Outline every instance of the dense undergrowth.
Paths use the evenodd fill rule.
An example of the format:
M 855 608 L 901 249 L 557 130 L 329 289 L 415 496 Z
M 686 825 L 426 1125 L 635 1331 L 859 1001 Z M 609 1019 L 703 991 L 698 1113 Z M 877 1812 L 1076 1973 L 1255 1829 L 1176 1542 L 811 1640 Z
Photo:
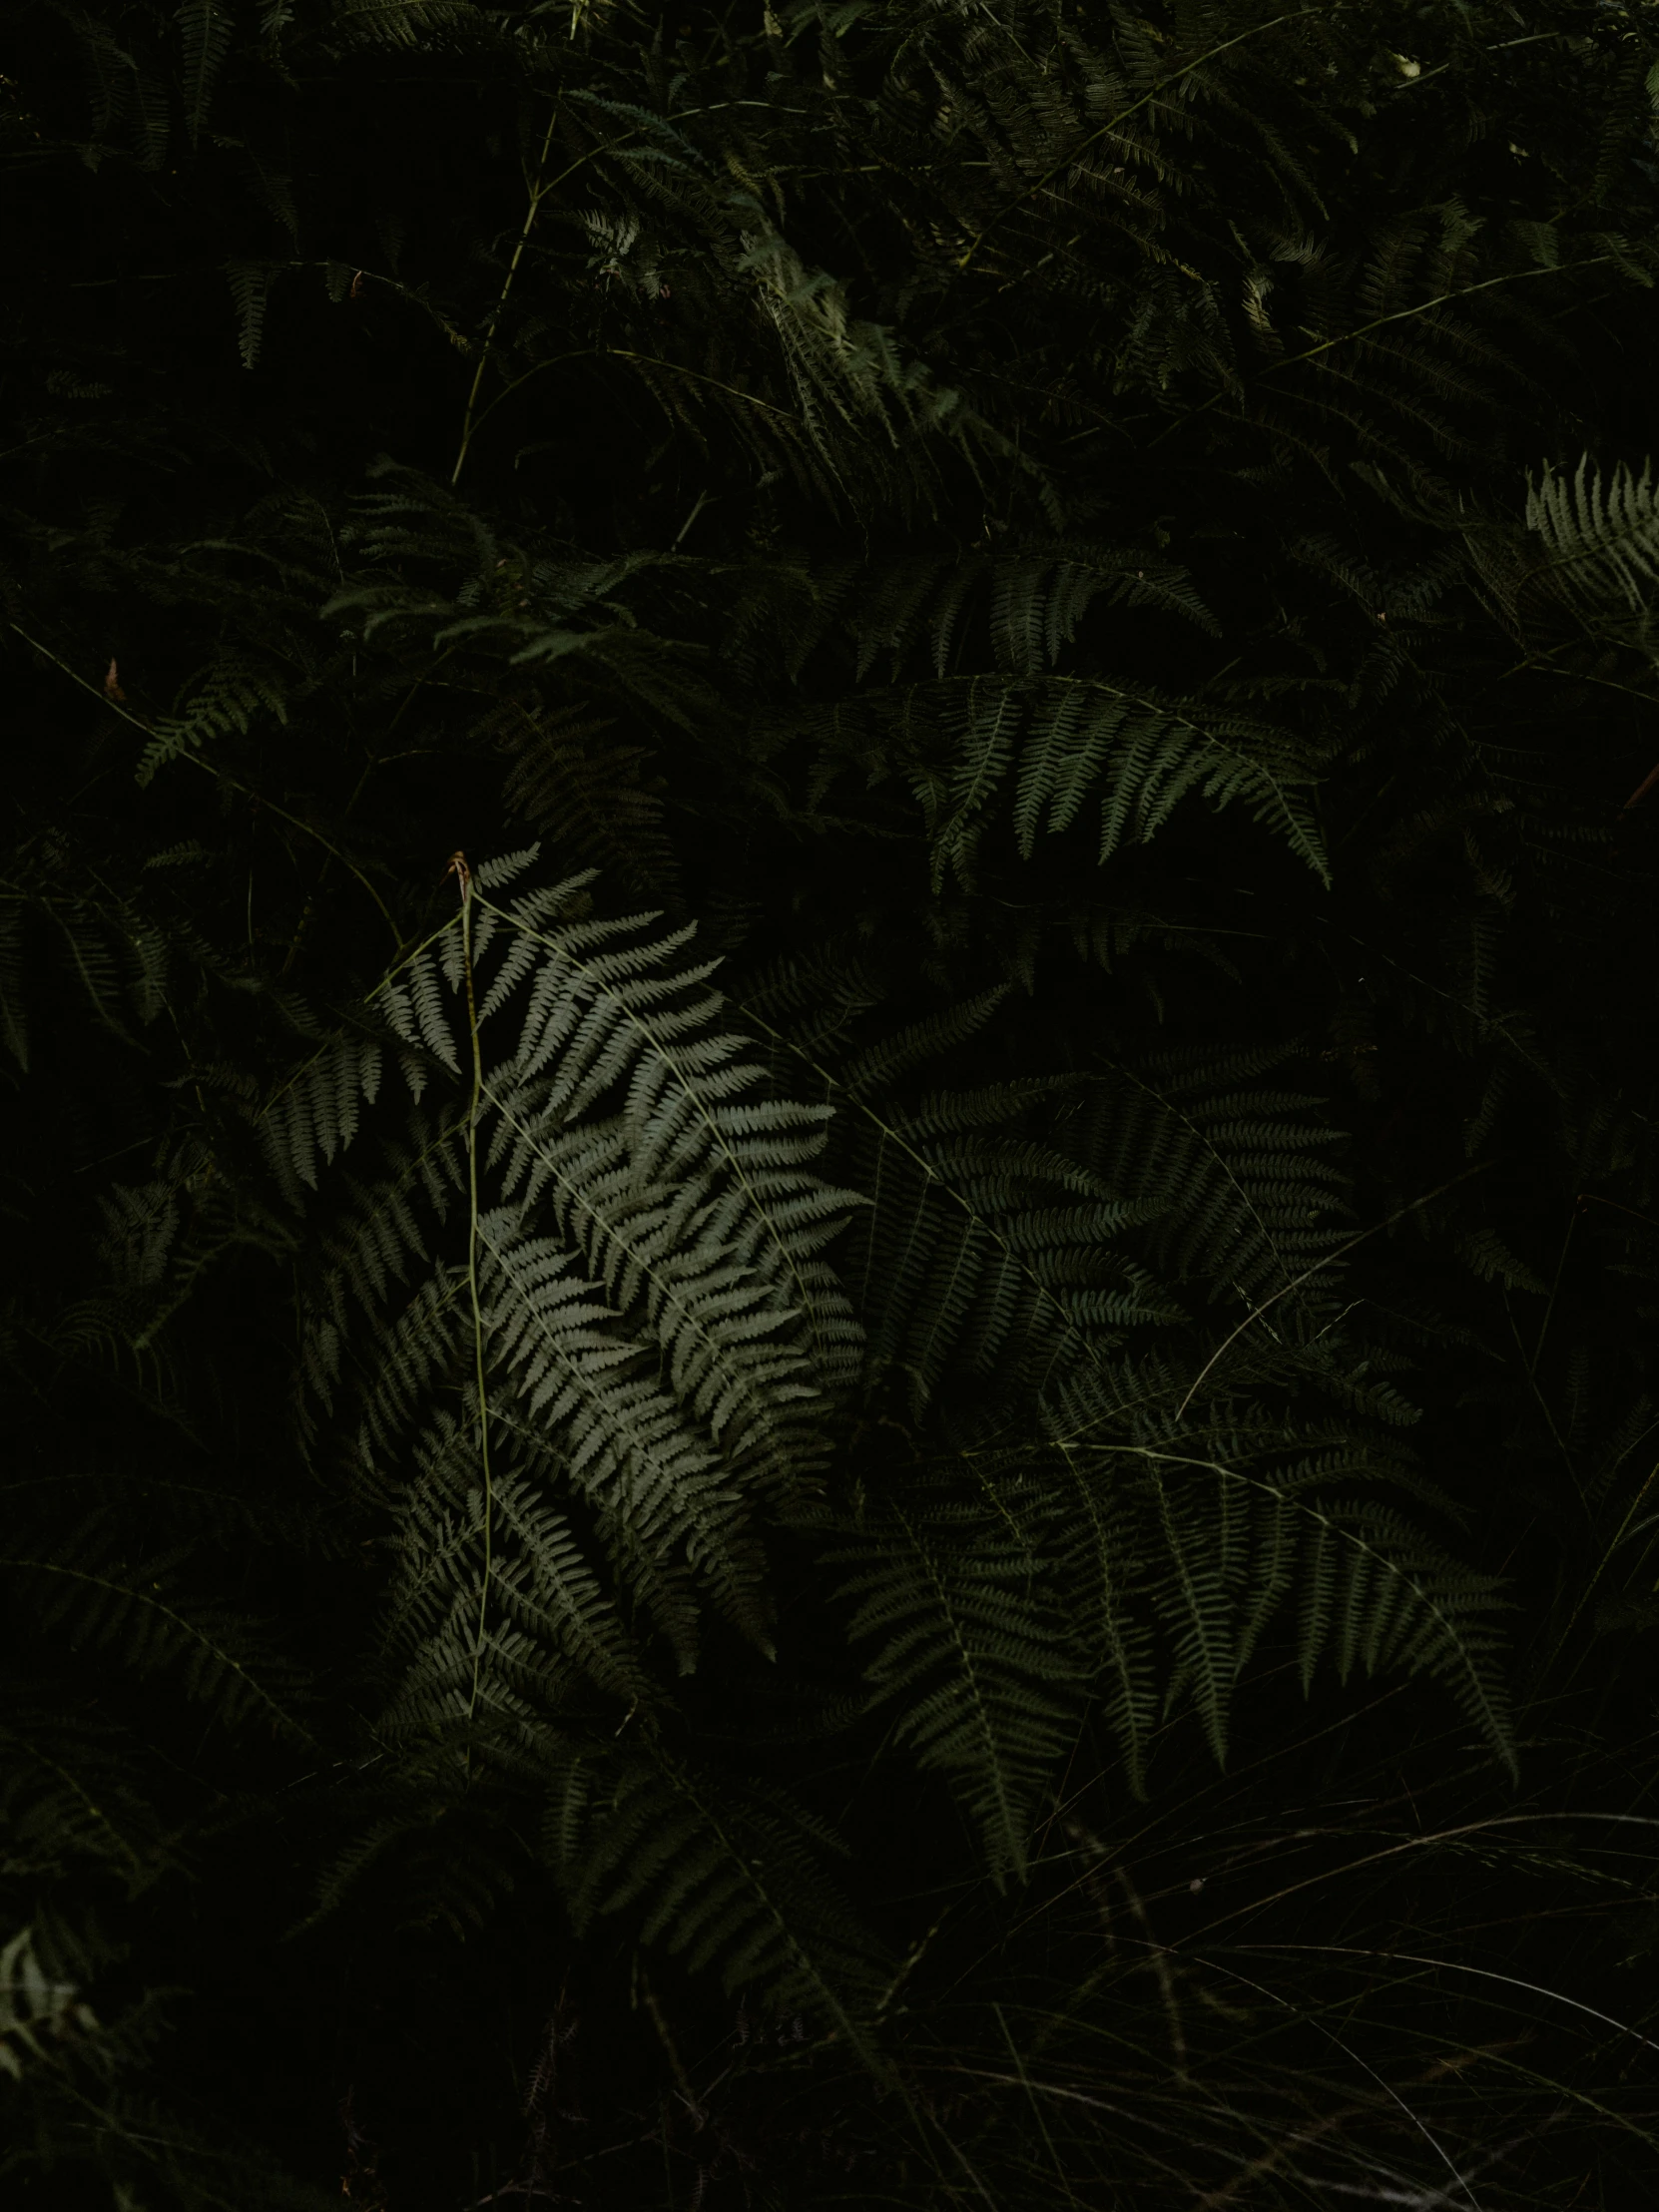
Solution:
M 10 840 L 0 879 L 7 1267 L 0 1693 L 0 2168 L 9 2200 L 62 2212 L 534 2205 L 1636 2208 L 1659 2178 L 1653 1771 L 1659 1505 L 1654 633 L 1659 22 L 1645 3 L 851 0 L 843 6 L 471 5 L 462 0 L 17 0 L 0 35 L 7 181 L 3 655 Z

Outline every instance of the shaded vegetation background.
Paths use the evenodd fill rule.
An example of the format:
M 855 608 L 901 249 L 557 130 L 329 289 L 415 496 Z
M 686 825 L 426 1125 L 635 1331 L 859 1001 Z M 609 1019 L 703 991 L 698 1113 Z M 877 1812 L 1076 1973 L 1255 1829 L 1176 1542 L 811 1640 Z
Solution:
M 1654 417 L 1659 21 L 1649 4 L 1216 4 L 468 5 L 462 0 L 17 0 L 0 33 L 6 171 L 4 464 L 6 1470 L 0 1481 L 0 2166 L 10 2201 L 60 2207 L 878 2204 L 1634 2206 L 1655 2189 L 1656 1242 Z

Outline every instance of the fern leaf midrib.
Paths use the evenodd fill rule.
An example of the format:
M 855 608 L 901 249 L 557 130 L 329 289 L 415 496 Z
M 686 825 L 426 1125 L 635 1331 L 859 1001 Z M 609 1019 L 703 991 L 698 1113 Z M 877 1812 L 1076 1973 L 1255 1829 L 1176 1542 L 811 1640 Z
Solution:
M 661 1041 L 650 1025 L 580 955 L 499 908 L 480 894 L 480 903 L 506 923 L 539 944 L 556 960 L 579 969 L 589 980 L 590 986 L 614 1008 L 621 1021 L 647 1040 L 655 1054 L 676 1073 L 683 1098 L 688 1099 L 708 1133 L 712 1146 L 749 1198 L 755 1218 L 765 1222 L 773 1247 L 799 1293 L 800 1306 L 818 1343 L 817 1302 L 801 1274 L 797 1258 L 767 1204 L 756 1189 L 743 1157 L 731 1144 L 703 1100 L 701 1086 L 687 1076 L 672 1049 Z

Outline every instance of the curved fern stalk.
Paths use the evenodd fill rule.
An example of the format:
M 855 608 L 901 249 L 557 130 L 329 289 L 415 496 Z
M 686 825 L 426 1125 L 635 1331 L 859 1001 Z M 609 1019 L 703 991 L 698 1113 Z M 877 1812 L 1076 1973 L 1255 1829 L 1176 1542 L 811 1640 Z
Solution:
M 1496 1164 L 1490 1161 L 1481 1163 L 1408 1204 L 1383 1221 L 1371 1226 L 1322 1257 L 1251 1311 L 1220 1345 L 1194 1379 L 1175 1413 L 1174 1419 L 1179 1422 L 1203 1383 L 1242 1336 L 1280 1300 L 1293 1294 L 1317 1274 L 1335 1264 L 1375 1234 L 1389 1229 L 1453 1189 Z
M 1320 1496 L 1341 1481 L 1376 1476 L 1346 1453 L 1263 1476 L 1238 1465 L 1129 1442 L 1091 1446 L 1055 1437 L 1072 1470 L 1086 1451 L 1105 1468 L 1122 1454 L 1145 1462 L 1153 1512 L 1139 1582 L 1153 1616 L 1170 1640 L 1176 1663 L 1164 1700 L 1166 1713 L 1190 1686 L 1214 1755 L 1225 1765 L 1230 1693 L 1272 1615 L 1294 1594 L 1298 1604 L 1298 1661 L 1305 1692 L 1328 1652 L 1345 1684 L 1359 1662 L 1373 1675 L 1394 1666 L 1446 1680 L 1464 1713 L 1511 1775 L 1518 1771 L 1504 1690 L 1494 1668 L 1497 1640 L 1486 1623 L 1508 1607 L 1499 1578 L 1457 1565 L 1388 1506 Z M 1169 1489 L 1163 1468 L 1216 1477 L 1215 1500 L 1188 1504 Z M 1140 1769 L 1133 1700 L 1117 1699 L 1112 1718 L 1134 1772 Z M 1259 1500 L 1255 1514 L 1240 1514 L 1229 1500 L 1242 1490 Z M 1302 1522 L 1300 1545 L 1291 1533 Z
M 475 413 L 485 371 L 488 366 L 501 316 L 504 312 L 545 194 L 550 189 L 546 181 L 546 166 L 560 112 L 559 100 L 554 98 L 533 182 L 530 186 L 526 215 L 494 308 L 489 319 L 464 412 L 460 443 L 449 483 L 456 485 L 464 466 L 475 425 Z M 573 8 L 571 36 L 575 36 L 576 13 Z
M 1316 815 L 1302 794 L 1314 780 L 1309 750 L 1284 729 L 1238 712 L 1128 690 L 1101 677 L 1016 673 L 939 680 L 907 688 L 882 710 L 934 718 L 950 739 L 952 757 L 942 764 L 923 757 L 906 766 L 933 839 L 933 888 L 940 888 L 948 867 L 968 889 L 985 811 L 1011 774 L 1014 784 L 1013 821 L 1019 852 L 1029 860 L 1044 818 L 1050 834 L 1070 829 L 1088 795 L 1099 792 L 1099 860 L 1104 864 L 1125 842 L 1150 843 L 1185 798 L 1199 794 L 1217 812 L 1240 800 L 1260 823 L 1270 824 L 1324 883 L 1331 874 Z
M 469 1721 L 476 1710 L 492 1575 L 494 1498 L 490 1451 L 488 1391 L 485 1371 L 484 1327 L 478 1284 L 479 1217 L 477 1158 L 479 1118 L 483 1081 L 474 980 L 471 919 L 472 877 L 463 852 L 456 850 L 446 869 L 457 876 L 461 908 L 462 955 L 472 1076 L 466 1127 L 466 1149 L 468 1186 L 467 1279 L 472 1322 L 479 1460 L 483 1487 L 483 1570 L 480 1585 L 471 1689 L 467 1711 Z

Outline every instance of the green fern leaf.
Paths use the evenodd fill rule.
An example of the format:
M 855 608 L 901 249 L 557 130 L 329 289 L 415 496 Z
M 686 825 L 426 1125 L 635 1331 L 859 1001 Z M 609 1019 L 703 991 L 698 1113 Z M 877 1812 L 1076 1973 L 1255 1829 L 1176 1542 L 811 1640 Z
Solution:
M 357 1187 L 311 1299 L 301 1358 L 308 1434 L 332 1425 L 350 1340 L 366 1328 L 374 1345 L 374 1379 L 358 1392 L 352 1460 L 370 1496 L 396 1495 L 398 1459 L 414 1436 L 425 1472 L 415 1481 L 461 1510 L 453 1460 L 482 1448 L 477 1428 L 454 1429 L 447 1394 L 478 1360 L 501 1479 L 527 1483 L 568 1519 L 572 1500 L 612 1579 L 610 1603 L 643 1606 L 685 1668 L 696 1660 L 698 1604 L 711 1600 L 763 1647 L 770 1641 L 758 1535 L 762 1513 L 812 1514 L 828 1440 L 823 1415 L 854 1374 L 858 1330 L 822 1252 L 857 1201 L 813 1174 L 829 1112 L 770 1096 L 742 1038 L 726 1030 L 704 966 L 687 964 L 690 929 L 642 936 L 653 917 L 590 918 L 584 877 L 498 899 L 535 856 L 533 848 L 475 871 L 470 912 L 409 958 L 375 996 L 382 1018 L 439 1083 L 440 1112 L 424 1100 L 378 1181 Z M 293 1194 L 343 1142 L 379 1068 L 370 1043 L 348 1035 L 301 1071 L 265 1127 Z M 452 1080 L 472 1058 L 468 1005 L 479 1037 L 478 1162 L 492 1196 L 473 1213 L 471 1275 L 442 1237 L 466 1191 L 470 1120 Z M 535 1533 L 545 1524 L 525 1509 L 499 1572 L 558 1578 Z M 452 1554 L 452 1570 L 480 1622 L 491 1608 L 495 1562 Z M 386 1313 L 393 1284 L 404 1286 L 401 1314 Z M 477 1320 L 469 1319 L 466 1281 L 476 1282 Z M 480 1643 L 478 1696 L 488 1687 Z
M 946 1776 L 977 1828 L 987 1870 L 997 1885 L 1024 1878 L 1038 1794 L 1080 1727 L 1086 1668 L 1033 1551 L 1001 1530 L 955 1526 L 936 1514 L 928 1525 L 894 1509 L 869 1520 L 853 1544 L 831 1551 L 828 1563 L 855 1569 L 838 1587 L 841 1600 L 857 1600 L 848 1625 L 852 1640 L 877 1642 L 865 1674 L 878 1705 L 895 1704 L 894 1728 L 922 1768 Z
M 275 669 L 262 658 L 243 651 L 232 651 L 198 674 L 184 690 L 172 714 L 157 721 L 141 756 L 135 778 L 141 787 L 148 786 L 163 767 L 233 729 L 245 735 L 262 709 L 283 724 L 288 719 L 285 687 Z
M 823 1860 L 838 1848 L 830 1833 L 782 1794 L 731 1775 L 703 1773 L 654 1751 L 612 1751 L 566 1758 L 550 1796 L 544 1835 L 547 1855 L 565 1878 L 579 1929 L 601 1916 L 629 1912 L 639 1920 L 641 1938 L 681 1956 L 693 1971 L 717 1971 L 729 1989 L 750 1985 L 770 2001 L 805 2007 L 833 2025 L 860 2051 L 867 2045 L 859 2024 L 883 1978 L 887 1966 L 878 1944 L 848 1909 L 824 1871 Z
M 1537 531 L 1562 582 L 1579 597 L 1599 601 L 1619 597 L 1636 610 L 1647 604 L 1659 579 L 1659 489 L 1653 481 L 1651 461 L 1644 463 L 1640 477 L 1622 461 L 1605 477 L 1586 452 L 1570 481 L 1548 466 L 1536 483 L 1529 482 L 1525 516 L 1527 528 Z
M 175 18 L 180 30 L 184 75 L 184 93 L 187 127 L 193 148 L 199 142 L 216 85 L 232 46 L 235 33 L 235 16 L 224 0 L 185 0 Z
M 225 273 L 230 284 L 238 320 L 238 344 L 243 367 L 251 371 L 257 366 L 262 348 L 266 313 L 276 265 L 264 262 L 234 261 L 226 264 Z

